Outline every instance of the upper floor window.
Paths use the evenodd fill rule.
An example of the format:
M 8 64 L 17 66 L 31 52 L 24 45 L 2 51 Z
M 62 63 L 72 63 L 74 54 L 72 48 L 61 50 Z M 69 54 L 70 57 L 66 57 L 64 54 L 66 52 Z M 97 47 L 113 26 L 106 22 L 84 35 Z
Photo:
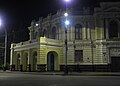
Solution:
M 118 22 L 113 20 L 113 22 L 112 20 L 109 24 L 109 31 L 108 29 L 109 33 L 109 37 L 110 39 L 114 38 L 118 38 L 119 34 L 118 26 Z
M 34 39 L 37 39 L 38 37 L 38 32 L 34 32 Z
M 80 24 L 76 24 L 75 27 L 75 39 L 77 40 L 81 40 L 82 38 L 82 26 Z
M 56 39 L 57 34 L 56 27 L 53 27 L 52 30 L 51 37 L 52 39 Z

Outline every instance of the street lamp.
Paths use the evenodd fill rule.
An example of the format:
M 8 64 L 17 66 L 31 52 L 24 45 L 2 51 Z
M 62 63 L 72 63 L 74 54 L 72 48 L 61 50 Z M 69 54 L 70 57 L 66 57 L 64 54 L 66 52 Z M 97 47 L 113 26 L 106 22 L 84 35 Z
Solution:
M 67 7 L 67 3 L 71 2 L 71 0 L 64 0 L 64 1 L 66 4 Z
M 0 28 L 2 24 L 1 18 L 0 19 Z
M 65 20 L 65 69 L 64 73 L 67 74 L 68 74 L 67 59 L 67 53 L 68 49 L 67 42 L 67 31 L 68 25 L 71 23 L 67 20 Z
M 65 14 L 64 12 L 64 16 L 67 17 L 68 15 L 67 11 Z
M 37 26 L 40 24 L 36 23 L 36 27 Z
M 4 72 L 6 69 L 6 64 L 7 52 L 7 32 L 6 28 L 4 28 L 5 34 L 5 47 L 4 60 Z M 2 21 L 0 17 L 0 27 L 2 27 Z
M 64 73 L 67 74 L 68 74 L 67 59 L 67 53 L 68 49 L 67 42 L 67 30 L 68 26 L 70 23 L 68 19 L 66 18 L 68 18 L 67 7 L 67 3 L 71 1 L 69 0 L 64 0 L 66 4 L 66 10 L 65 8 L 66 12 L 64 13 L 65 19 L 65 23 L 64 21 L 65 25 L 65 68 Z
M 65 0 L 66 2 L 70 0 Z
M 65 23 L 66 27 L 70 24 L 69 20 L 66 20 Z

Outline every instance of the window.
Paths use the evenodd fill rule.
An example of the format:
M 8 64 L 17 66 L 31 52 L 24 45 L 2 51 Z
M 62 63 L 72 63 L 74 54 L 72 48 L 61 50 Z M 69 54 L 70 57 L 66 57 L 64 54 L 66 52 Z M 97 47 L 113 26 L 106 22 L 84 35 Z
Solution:
M 38 32 L 34 32 L 34 39 L 37 39 L 38 37 Z
M 118 38 L 118 32 L 119 34 L 118 27 L 118 23 L 115 21 L 111 21 L 109 24 L 109 37 L 110 39 L 114 38 Z
M 77 40 L 81 40 L 82 38 L 82 26 L 80 24 L 76 24 L 75 27 L 75 39 Z
M 75 50 L 75 63 L 82 62 L 83 62 L 83 50 Z
M 56 27 L 54 27 L 53 26 L 51 35 L 52 37 L 50 38 L 55 39 L 56 39 L 56 35 L 57 35 L 56 31 Z

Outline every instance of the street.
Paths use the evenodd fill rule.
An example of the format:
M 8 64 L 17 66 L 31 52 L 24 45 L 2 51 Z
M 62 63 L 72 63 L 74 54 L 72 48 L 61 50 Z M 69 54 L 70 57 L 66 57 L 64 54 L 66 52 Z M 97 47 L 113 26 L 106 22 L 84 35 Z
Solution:
M 120 77 L 118 76 L 76 76 L 66 75 L 68 76 L 64 75 L 46 75 L 32 74 L 12 73 L 0 73 L 0 86 L 105 86 L 109 85 L 110 86 L 120 86 Z

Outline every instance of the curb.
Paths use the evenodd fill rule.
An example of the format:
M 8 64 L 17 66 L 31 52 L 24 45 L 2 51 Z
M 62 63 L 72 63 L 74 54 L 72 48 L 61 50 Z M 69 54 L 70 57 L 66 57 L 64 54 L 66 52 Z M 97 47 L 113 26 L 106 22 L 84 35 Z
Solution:
M 103 73 L 99 72 L 79 72 L 81 73 L 76 72 L 65 74 L 63 73 L 65 72 L 22 72 L 16 71 L 18 72 L 14 71 L 7 71 L 3 72 L 5 71 L 0 71 L 0 73 L 5 73 L 18 74 L 27 74 L 40 75 L 56 75 L 69 76 L 120 76 L 120 72 L 101 72 Z

